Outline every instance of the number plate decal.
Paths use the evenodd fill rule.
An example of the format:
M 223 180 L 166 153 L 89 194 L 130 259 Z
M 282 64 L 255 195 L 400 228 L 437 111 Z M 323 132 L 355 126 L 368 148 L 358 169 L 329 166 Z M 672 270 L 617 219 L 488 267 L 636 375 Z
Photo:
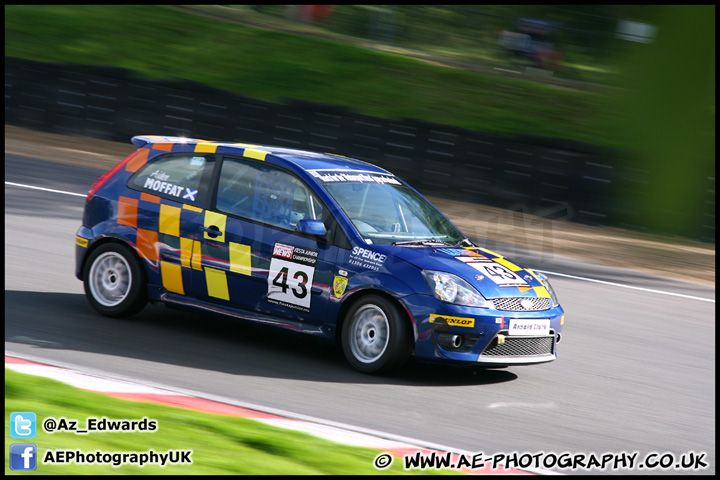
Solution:
M 544 319 L 535 320 L 529 319 L 510 319 L 509 326 L 508 335 L 513 336 L 517 335 L 528 336 L 546 336 L 550 334 L 550 319 Z
M 309 312 L 311 304 L 311 289 L 319 251 L 300 247 L 276 243 L 274 247 L 268 274 L 268 290 L 267 299 L 269 303 Z

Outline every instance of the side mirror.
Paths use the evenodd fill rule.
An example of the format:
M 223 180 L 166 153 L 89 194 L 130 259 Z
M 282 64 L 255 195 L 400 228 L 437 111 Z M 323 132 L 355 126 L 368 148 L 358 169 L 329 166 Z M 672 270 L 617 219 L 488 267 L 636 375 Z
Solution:
M 298 232 L 316 236 L 324 237 L 327 232 L 326 228 L 323 222 L 319 220 L 311 219 L 302 219 L 298 221 L 298 222 L 294 231 Z

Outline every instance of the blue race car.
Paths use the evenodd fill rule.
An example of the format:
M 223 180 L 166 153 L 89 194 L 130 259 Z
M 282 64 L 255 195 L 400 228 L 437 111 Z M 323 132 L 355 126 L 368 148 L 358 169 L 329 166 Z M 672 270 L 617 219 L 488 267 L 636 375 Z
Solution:
M 176 137 L 136 136 L 131 140 L 139 149 L 93 184 L 87 196 L 82 225 L 76 236 L 76 277 L 82 280 L 89 303 L 104 316 L 123 317 L 138 313 L 149 301 L 193 308 L 291 329 L 340 343 L 350 365 L 363 372 L 380 374 L 400 366 L 413 354 L 417 360 L 501 367 L 549 362 L 555 359 L 565 315 L 546 277 L 472 243 L 422 195 L 388 171 L 359 160 L 329 154 Z

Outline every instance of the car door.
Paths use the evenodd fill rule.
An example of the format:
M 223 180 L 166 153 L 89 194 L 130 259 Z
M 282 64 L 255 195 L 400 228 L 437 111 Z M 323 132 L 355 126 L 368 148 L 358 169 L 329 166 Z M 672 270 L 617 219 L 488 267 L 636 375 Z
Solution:
M 216 199 L 213 208 L 205 211 L 202 229 L 201 271 L 194 272 L 197 284 L 206 286 L 195 290 L 201 299 L 234 308 L 309 325 L 318 325 L 322 323 L 335 272 L 336 248 L 322 238 L 295 232 L 296 223 L 303 218 L 323 219 L 326 209 L 303 181 L 290 172 L 270 164 L 245 158 L 226 156 L 222 161 L 218 177 Z

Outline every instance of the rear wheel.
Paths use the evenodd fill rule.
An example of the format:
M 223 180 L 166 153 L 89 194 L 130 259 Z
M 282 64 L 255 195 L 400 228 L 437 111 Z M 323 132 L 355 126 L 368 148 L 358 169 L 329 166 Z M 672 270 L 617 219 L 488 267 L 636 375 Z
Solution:
M 397 305 L 386 299 L 376 295 L 369 295 L 361 299 L 350 308 L 344 320 L 342 332 L 342 345 L 344 353 L 349 363 L 359 371 L 367 373 L 384 373 L 399 367 L 407 361 L 411 351 L 411 339 L 408 322 L 406 322 Z
M 111 317 L 124 317 L 132 315 L 140 311 L 147 304 L 147 286 L 141 264 L 131 250 L 125 245 L 114 243 L 108 243 L 100 246 L 92 252 L 85 265 L 83 275 L 85 292 L 89 302 L 98 312 Z

